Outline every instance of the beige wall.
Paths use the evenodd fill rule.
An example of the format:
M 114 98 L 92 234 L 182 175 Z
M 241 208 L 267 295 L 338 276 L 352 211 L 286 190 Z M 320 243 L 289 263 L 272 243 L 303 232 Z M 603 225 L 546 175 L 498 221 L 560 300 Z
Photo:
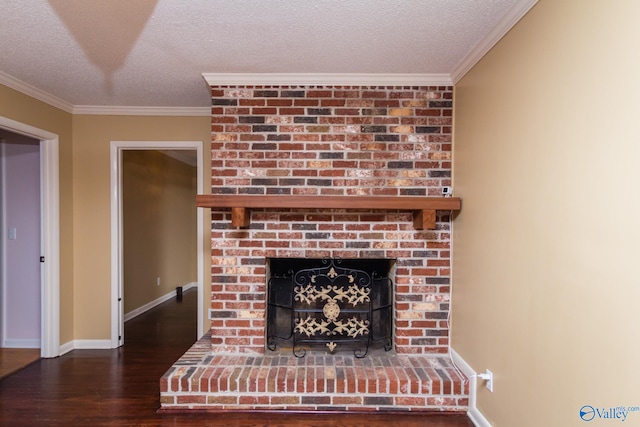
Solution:
M 74 281 L 75 285 L 74 312 L 74 339 L 110 339 L 110 195 L 110 152 L 110 141 L 204 141 L 205 160 L 210 148 L 210 117 L 167 117 L 75 115 L 73 119 L 74 160 L 73 175 L 74 195 L 76 202 L 74 206 L 74 232 L 75 258 Z M 209 307 L 208 288 L 209 279 L 205 273 L 205 305 Z M 210 164 L 205 161 L 205 183 L 210 182 Z M 205 272 L 209 270 L 205 264 Z
M 123 238 L 124 313 L 129 313 L 163 296 L 175 293 L 176 286 L 184 286 L 197 281 L 197 222 L 195 200 L 197 192 L 197 168 L 154 150 L 125 150 L 122 158 Z
M 60 345 L 76 340 L 110 340 L 110 314 L 110 140 L 151 141 L 204 141 L 205 164 L 204 169 L 205 192 L 209 192 L 210 172 L 209 154 L 210 140 L 210 117 L 168 117 L 72 115 L 0 84 L 0 115 L 59 135 L 60 197 L 60 242 L 61 246 L 60 263 Z M 210 276 L 204 274 L 205 285 L 204 313 L 210 304 L 209 291 Z M 205 255 L 205 271 L 210 271 L 210 258 Z M 205 234 L 209 234 L 209 219 L 205 213 Z
M 60 242 L 60 343 L 64 343 L 73 339 L 73 297 L 74 293 L 73 280 L 73 202 L 72 179 L 72 116 L 68 113 L 20 93 L 0 84 L 0 115 L 7 118 L 59 135 L 59 164 Z
M 637 383 L 640 373 L 638 247 L 640 240 L 640 120 L 637 113 L 640 96 L 640 24 L 640 1 L 541 0 L 505 38 L 455 86 L 454 190 L 463 200 L 463 210 L 454 223 L 452 329 L 452 347 L 478 372 L 491 369 L 495 376 L 494 394 L 480 386 L 476 406 L 495 426 L 585 426 L 578 413 L 583 404 L 606 409 L 617 406 L 640 406 Z M 626 425 L 640 425 L 640 413 L 631 414 Z

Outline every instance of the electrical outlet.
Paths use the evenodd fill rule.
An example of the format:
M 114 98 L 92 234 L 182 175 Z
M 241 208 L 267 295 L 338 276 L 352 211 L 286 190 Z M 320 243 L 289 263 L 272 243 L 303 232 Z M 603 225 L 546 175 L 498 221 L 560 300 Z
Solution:
M 485 385 L 487 389 L 491 392 L 493 392 L 493 373 L 489 370 L 487 369 L 485 373 L 480 374 L 476 375 L 483 380 L 485 381 Z
M 157 286 L 160 286 L 161 285 L 161 281 L 160 277 L 157 277 Z

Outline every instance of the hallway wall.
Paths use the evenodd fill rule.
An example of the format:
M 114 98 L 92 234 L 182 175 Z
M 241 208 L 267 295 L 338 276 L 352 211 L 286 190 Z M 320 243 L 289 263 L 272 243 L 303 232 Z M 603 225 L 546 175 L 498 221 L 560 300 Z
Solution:
M 184 286 L 197 281 L 197 213 L 194 201 L 197 191 L 196 168 L 168 156 L 157 150 L 124 150 L 123 155 L 123 244 L 124 279 L 124 314 L 128 313 L 172 292 L 179 286 Z

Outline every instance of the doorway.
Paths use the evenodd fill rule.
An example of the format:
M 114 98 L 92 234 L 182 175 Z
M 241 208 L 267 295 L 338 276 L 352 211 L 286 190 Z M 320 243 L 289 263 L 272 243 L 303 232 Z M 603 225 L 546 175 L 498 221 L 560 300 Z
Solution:
M 0 280 L 0 347 L 18 349 L 40 349 L 41 333 L 41 300 L 40 253 L 41 249 L 40 166 L 39 140 L 0 129 L 0 180 L 2 196 L 0 200 L 1 235 L 0 253 L 2 266 Z
M 125 291 L 125 269 L 127 265 L 125 257 L 125 208 L 124 204 L 126 200 L 123 186 L 125 175 L 125 156 L 130 160 L 137 158 L 133 153 L 148 152 L 159 153 L 163 156 L 167 155 L 175 159 L 193 159 L 196 169 L 196 181 L 197 193 L 202 193 L 204 183 L 203 166 L 203 143 L 199 141 L 111 141 L 111 207 L 112 275 L 112 323 L 111 327 L 112 347 L 124 345 L 124 321 L 138 314 L 166 300 L 171 294 L 161 291 L 161 288 L 167 289 L 185 285 L 177 282 L 164 283 L 164 274 L 153 274 L 151 279 L 147 278 L 142 280 L 147 289 L 135 290 L 136 293 L 159 293 L 159 296 L 151 298 L 149 302 L 131 311 L 131 304 L 125 305 L 125 295 L 134 298 L 134 293 Z M 197 287 L 198 313 L 198 336 L 202 336 L 204 328 L 203 309 L 204 250 L 203 214 L 199 208 L 195 213 L 196 229 L 195 243 L 196 247 L 196 281 L 187 285 Z M 140 267 L 138 274 L 147 275 L 152 274 Z M 139 247 L 136 251 L 145 251 Z M 194 199 L 191 203 L 196 204 Z M 170 223 L 166 226 L 171 227 Z
M 39 141 L 40 195 L 40 262 L 40 305 L 39 309 L 40 319 L 40 356 L 47 358 L 56 357 L 61 354 L 60 343 L 60 250 L 59 227 L 59 163 L 58 156 L 59 138 L 56 134 L 4 117 L 0 115 L 0 129 L 19 135 L 29 137 Z

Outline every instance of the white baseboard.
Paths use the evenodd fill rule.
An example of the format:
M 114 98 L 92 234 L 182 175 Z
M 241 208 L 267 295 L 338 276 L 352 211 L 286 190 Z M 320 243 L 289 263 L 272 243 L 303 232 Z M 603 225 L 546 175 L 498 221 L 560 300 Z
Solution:
M 74 340 L 74 349 L 112 349 L 111 340 Z
M 113 349 L 111 340 L 72 340 L 60 346 L 59 355 L 61 356 L 73 350 L 80 349 Z M 125 322 L 157 306 L 158 305 L 175 297 L 176 293 L 174 290 L 165 295 L 129 313 L 125 314 L 124 318 Z M 197 288 L 197 282 L 191 282 L 183 287 L 183 292 L 193 288 Z
M 170 291 L 170 292 L 148 303 L 129 312 L 124 314 L 124 323 L 146 312 L 167 301 L 173 299 L 176 295 L 176 291 Z M 192 288 L 197 287 L 197 282 L 192 282 L 182 287 L 184 292 Z
M 80 349 L 112 349 L 111 340 L 72 340 L 60 346 L 60 356 L 61 356 L 73 350 Z
M 110 340 L 73 340 L 67 342 L 60 346 L 59 356 L 62 356 L 70 351 L 80 349 L 80 350 L 109 349 L 113 349 L 113 347 Z
M 488 420 L 484 416 L 476 407 L 477 389 L 477 372 L 452 348 L 450 348 L 450 354 L 453 362 L 469 380 L 469 407 L 467 415 L 476 427 L 492 427 Z
M 75 343 L 72 340 L 61 345 L 59 351 L 59 356 L 61 356 L 73 350 L 74 348 L 73 344 Z
M 2 346 L 4 348 L 17 348 L 32 349 L 41 348 L 41 339 L 4 339 Z

